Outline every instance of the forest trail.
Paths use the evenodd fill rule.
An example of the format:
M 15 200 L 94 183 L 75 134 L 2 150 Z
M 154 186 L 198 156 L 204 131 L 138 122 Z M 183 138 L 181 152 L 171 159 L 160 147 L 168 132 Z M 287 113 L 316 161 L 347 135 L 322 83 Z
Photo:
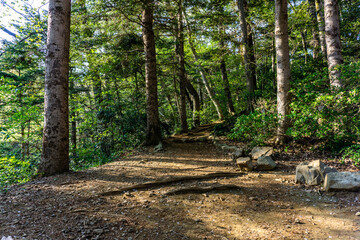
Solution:
M 294 167 L 303 159 L 289 159 L 275 158 L 279 165 L 277 171 L 240 173 L 228 154 L 220 151 L 211 143 L 201 138 L 208 135 L 213 126 L 208 125 L 186 134 L 176 136 L 164 141 L 165 151 L 155 152 L 153 148 L 142 148 L 137 150 L 130 156 L 102 166 L 83 171 L 39 179 L 25 184 L 12 187 L 8 192 L 0 195 L 0 236 L 11 236 L 15 239 L 122 239 L 126 240 L 145 239 L 278 239 L 360 239 L 360 217 L 354 215 L 359 211 L 360 199 L 359 193 L 323 193 L 313 188 L 305 188 L 294 184 Z M 161 184 L 115 193 L 120 189 L 161 181 Z M 170 182 L 166 180 L 181 178 L 187 180 Z M 220 173 L 225 173 L 222 177 L 213 176 Z M 192 142 L 182 141 L 191 138 Z M 194 141 L 194 135 L 199 141 Z

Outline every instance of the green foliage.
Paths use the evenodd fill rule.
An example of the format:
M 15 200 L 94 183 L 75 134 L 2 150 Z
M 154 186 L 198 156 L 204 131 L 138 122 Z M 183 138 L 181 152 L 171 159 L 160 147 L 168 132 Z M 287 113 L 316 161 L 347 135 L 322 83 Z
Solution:
M 308 73 L 304 72 L 304 77 L 295 79 L 293 89 L 292 87 L 293 100 L 291 104 L 291 113 L 289 116 L 291 120 L 291 126 L 289 129 L 288 134 L 296 140 L 307 138 L 316 139 L 326 141 L 326 147 L 337 150 L 360 138 L 360 119 L 359 115 L 360 99 L 360 87 L 356 82 L 356 78 L 360 72 L 360 63 L 345 65 L 342 70 L 342 74 L 346 87 L 342 89 L 329 89 L 327 82 L 327 72 L 316 72 Z
M 242 115 L 238 117 L 235 124 L 231 134 L 227 135 L 230 139 L 248 143 L 252 146 L 265 144 L 267 140 L 275 135 L 276 128 L 277 124 L 277 120 L 275 110 L 273 104 L 265 102 L 256 108 L 255 111 L 247 115 Z
M 1 190 L 5 187 L 11 184 L 18 183 L 23 183 L 29 181 L 34 174 L 35 170 L 34 166 L 31 161 L 27 160 L 23 160 L 15 158 L 15 156 L 10 156 L 12 157 L 4 157 L 0 158 L 0 190 Z
M 354 144 L 356 145 L 352 145 L 343 149 L 342 148 L 341 154 L 342 152 L 342 159 L 343 161 L 347 158 L 351 159 L 354 163 L 354 167 L 355 166 L 360 169 L 360 144 Z

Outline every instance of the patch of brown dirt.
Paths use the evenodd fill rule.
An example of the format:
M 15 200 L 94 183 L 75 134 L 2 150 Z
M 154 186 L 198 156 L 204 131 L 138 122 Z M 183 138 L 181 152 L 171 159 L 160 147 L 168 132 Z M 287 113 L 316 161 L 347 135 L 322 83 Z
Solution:
M 41 179 L 13 187 L 7 193 L 0 195 L 0 236 L 11 236 L 15 239 L 122 239 L 126 240 L 145 239 L 293 239 L 360 239 L 360 217 L 354 214 L 360 210 L 360 194 L 356 192 L 347 192 L 325 193 L 317 188 L 305 187 L 293 184 L 295 167 L 302 159 L 276 154 L 274 158 L 279 164 L 279 169 L 271 172 L 251 172 L 237 176 L 181 182 L 109 196 L 101 196 L 103 192 L 115 191 L 124 187 L 173 177 L 205 175 L 216 172 L 235 172 L 236 168 L 229 155 L 218 150 L 213 144 L 205 142 L 184 143 L 165 141 L 165 151 L 156 153 L 150 148 L 145 148 L 124 159 L 85 171 L 60 175 Z M 200 189 L 200 192 L 187 191 L 168 194 L 179 189 Z M 202 191 L 208 189 L 213 191 Z

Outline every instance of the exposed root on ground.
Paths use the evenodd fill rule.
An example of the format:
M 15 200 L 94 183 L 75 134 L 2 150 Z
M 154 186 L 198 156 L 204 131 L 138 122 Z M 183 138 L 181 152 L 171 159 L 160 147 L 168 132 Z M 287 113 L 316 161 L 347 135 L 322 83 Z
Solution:
M 204 175 L 186 176 L 174 177 L 162 180 L 154 181 L 135 185 L 121 188 L 117 190 L 113 191 L 110 191 L 102 193 L 101 196 L 112 196 L 124 193 L 125 192 L 129 192 L 137 190 L 147 190 L 168 185 L 179 182 L 181 182 L 199 180 L 204 180 L 216 178 L 221 178 L 238 177 L 244 175 L 244 173 L 236 172 L 214 172 L 216 173 L 211 173 Z

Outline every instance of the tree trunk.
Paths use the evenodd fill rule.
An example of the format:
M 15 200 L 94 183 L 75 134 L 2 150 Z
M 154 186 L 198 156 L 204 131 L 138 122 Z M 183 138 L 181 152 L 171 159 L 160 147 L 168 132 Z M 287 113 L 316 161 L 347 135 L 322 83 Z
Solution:
M 325 35 L 327 51 L 328 68 L 329 70 L 330 86 L 336 88 L 341 87 L 342 83 L 340 78 L 341 76 L 341 71 L 339 67 L 343 62 L 341 51 L 340 31 L 340 27 L 339 8 L 337 0 L 325 0 L 324 13 L 325 11 Z
M 221 56 L 220 65 L 220 69 L 223 82 L 223 86 L 225 94 L 227 101 L 227 105 L 228 111 L 230 115 L 234 115 L 235 113 L 235 111 L 232 99 L 229 82 L 227 74 L 226 64 L 224 54 L 225 56 L 225 50 L 224 52 L 225 44 L 223 39 L 223 27 L 221 27 L 220 32 L 220 50 Z
M 142 25 L 145 59 L 146 88 L 147 110 L 147 125 L 145 145 L 154 145 L 158 144 L 161 140 L 161 136 L 159 116 L 158 105 L 157 83 L 156 62 L 156 58 L 155 43 L 153 27 L 153 10 L 154 4 L 153 0 L 145 0 L 145 4 L 142 17 Z
M 199 126 L 200 124 L 200 100 L 199 95 L 195 88 L 193 86 L 187 78 L 186 80 L 186 88 L 188 91 L 190 93 L 193 104 L 193 122 L 195 127 Z
M 210 85 L 207 79 L 204 67 L 201 64 L 194 45 L 192 39 L 192 34 L 191 29 L 188 23 L 186 16 L 185 9 L 184 12 L 185 20 L 189 36 L 188 41 L 189 41 L 189 45 L 192 52 L 195 60 L 200 72 L 202 81 L 209 96 L 216 109 L 219 119 L 223 119 L 224 117 L 219 101 L 216 98 L 215 94 L 210 86 Z
M 69 170 L 69 117 L 68 100 L 69 88 L 68 84 L 69 80 L 69 57 L 70 35 L 70 17 L 71 1 L 67 0 L 65 1 L 49 0 L 48 28 L 47 47 L 47 52 L 45 66 L 46 68 L 45 73 L 44 118 L 43 147 L 41 161 L 38 169 L 38 173 L 45 176 L 65 172 Z
M 288 119 L 290 99 L 289 100 L 290 78 L 290 68 L 289 53 L 288 30 L 288 25 L 287 0 L 275 0 L 275 41 L 276 45 L 277 65 L 277 104 L 278 122 L 277 139 L 277 143 L 282 144 L 286 141 L 286 131 L 288 127 Z
M 308 0 L 309 8 L 309 13 L 311 21 L 312 26 L 311 27 L 313 39 L 312 41 L 313 51 L 313 58 L 316 59 L 318 58 L 319 54 L 319 37 L 317 24 L 317 20 L 315 4 L 315 0 Z
M 178 73 L 180 89 L 180 116 L 181 132 L 184 133 L 188 132 L 187 116 L 186 111 L 186 79 L 184 53 L 184 40 L 183 27 L 182 4 L 182 0 L 178 0 L 178 11 L 177 38 L 177 42 L 176 46 L 178 61 Z
M 228 112 L 231 114 L 229 115 L 234 115 L 235 113 L 235 111 L 233 103 L 231 94 L 230 87 L 227 74 L 226 65 L 224 58 L 222 58 L 220 62 L 220 68 L 223 82 L 223 86 L 225 94 L 227 100 L 227 104 Z
M 315 4 L 317 19 L 319 32 L 320 44 L 322 54 L 324 59 L 326 60 L 327 58 L 327 54 L 325 36 L 325 29 L 324 20 L 323 7 L 322 0 L 315 0 Z
M 246 21 L 245 2 L 245 0 L 238 0 L 237 2 L 238 6 L 239 14 L 240 25 L 243 36 L 242 40 L 243 46 L 243 55 L 245 68 L 245 72 L 247 84 L 248 94 L 249 92 L 248 105 L 248 111 L 253 111 L 254 99 L 255 84 L 252 72 L 251 66 L 250 53 L 250 49 L 248 33 L 248 25 Z
M 302 43 L 304 54 L 304 59 L 306 65 L 307 63 L 307 54 L 308 56 L 307 50 L 306 35 L 307 35 L 306 30 L 302 31 L 301 30 L 301 35 Z

